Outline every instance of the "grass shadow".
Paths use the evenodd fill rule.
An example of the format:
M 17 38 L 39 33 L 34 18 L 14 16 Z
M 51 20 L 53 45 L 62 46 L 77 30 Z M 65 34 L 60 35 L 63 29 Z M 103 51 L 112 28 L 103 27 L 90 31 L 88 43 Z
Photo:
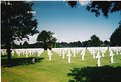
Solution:
M 73 78 L 74 79 L 67 81 L 70 82 L 121 82 L 121 67 L 115 67 L 107 66 L 104 66 L 100 67 L 87 67 L 79 68 L 75 68 L 69 71 L 72 71 L 69 73 L 67 73 L 68 76 L 72 76 Z
M 34 60 L 32 59 L 36 57 L 30 57 L 28 58 L 12 58 L 11 62 L 9 63 L 8 63 L 6 58 L 1 58 L 1 66 L 4 67 L 12 67 L 20 65 L 28 65 L 33 64 L 32 60 Z M 35 63 L 38 62 L 42 61 L 44 58 L 37 58 L 39 59 L 35 59 Z

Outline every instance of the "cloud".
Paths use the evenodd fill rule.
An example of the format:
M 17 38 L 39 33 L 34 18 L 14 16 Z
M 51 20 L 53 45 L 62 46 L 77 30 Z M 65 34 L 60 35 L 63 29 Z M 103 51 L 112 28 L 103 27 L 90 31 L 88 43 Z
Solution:
M 15 40 L 13 41 L 17 44 L 23 43 L 22 44 L 26 41 L 30 44 L 36 43 L 38 41 L 36 41 L 38 34 L 36 34 L 32 36 L 29 36 L 29 40 L 25 38 L 24 37 L 22 41 Z
M 29 36 L 29 40 L 28 43 L 31 44 L 38 42 L 36 41 L 37 39 L 38 34 L 36 34 L 32 36 Z
M 90 3 L 92 1 L 90 0 L 79 0 L 80 5 L 83 6 L 84 6 Z

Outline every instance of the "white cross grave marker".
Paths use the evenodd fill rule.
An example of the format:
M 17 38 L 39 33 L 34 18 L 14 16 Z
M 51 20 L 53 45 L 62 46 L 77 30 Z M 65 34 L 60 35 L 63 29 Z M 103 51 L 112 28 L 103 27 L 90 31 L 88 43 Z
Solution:
M 100 55 L 98 50 L 97 54 L 96 59 L 97 57 L 97 63 L 98 67 L 101 66 L 100 61 L 101 56 Z
M 63 49 L 62 54 L 63 60 L 65 57 L 65 53 Z
M 68 59 L 68 63 L 70 63 L 70 59 L 71 53 L 70 55 L 70 51 L 69 49 L 67 55 Z
M 114 55 L 112 50 L 110 50 L 110 51 L 111 63 L 114 63 L 113 57 Z
M 47 48 L 48 56 L 48 57 L 51 62 L 51 56 L 52 54 L 50 50 L 48 49 Z

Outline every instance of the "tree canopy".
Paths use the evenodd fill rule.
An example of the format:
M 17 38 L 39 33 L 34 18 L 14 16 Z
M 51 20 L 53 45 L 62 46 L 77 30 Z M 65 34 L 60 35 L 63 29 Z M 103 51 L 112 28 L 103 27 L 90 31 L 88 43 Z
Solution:
M 22 38 L 28 38 L 29 40 L 28 35 L 32 35 L 38 32 L 36 28 L 37 28 L 37 21 L 34 17 L 32 11 L 33 11 L 32 6 L 33 4 L 29 2 L 19 1 L 1 1 L 1 37 L 2 45 L 4 45 L 7 49 L 8 58 L 10 61 L 11 57 L 11 53 L 10 52 L 11 46 L 15 39 L 16 40 L 22 40 Z
M 52 44 L 56 42 L 57 39 L 54 37 L 53 36 L 54 33 L 50 31 L 43 30 L 39 35 L 38 34 L 37 41 L 38 41 L 43 43 L 43 47 L 46 51 L 47 48 L 51 48 L 50 49 L 52 48 Z
M 43 42 L 44 43 L 49 41 L 50 37 L 49 33 L 45 30 L 44 30 L 38 35 L 37 40 L 38 41 Z
M 119 26 L 112 34 L 110 38 L 111 44 L 113 46 L 121 46 L 121 21 L 119 25 Z
M 99 37 L 95 36 L 97 35 L 92 35 L 90 39 L 91 39 L 90 42 L 90 46 L 96 46 L 94 47 L 99 46 L 100 46 L 102 42 L 100 41 Z
M 117 12 L 121 12 L 121 1 L 91 1 L 89 5 L 88 3 L 86 10 L 91 11 L 89 12 L 95 13 L 96 16 L 99 16 L 102 12 L 103 16 L 108 17 L 109 15 L 109 13 Z M 68 3 L 67 1 L 68 5 L 72 7 L 72 8 L 77 6 L 77 1 L 68 1 Z

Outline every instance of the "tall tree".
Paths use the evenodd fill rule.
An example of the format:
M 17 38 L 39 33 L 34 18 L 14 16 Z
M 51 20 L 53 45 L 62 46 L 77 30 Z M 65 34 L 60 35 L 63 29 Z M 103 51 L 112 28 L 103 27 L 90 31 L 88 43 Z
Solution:
M 112 34 L 110 38 L 111 45 L 114 46 L 121 46 L 121 21 L 119 25 L 119 26 Z
M 28 35 L 32 35 L 38 32 L 36 29 L 37 27 L 37 20 L 33 18 L 32 7 L 33 4 L 29 2 L 17 1 L 1 1 L 1 39 L 3 46 L 4 44 L 7 50 L 8 60 L 9 63 L 11 59 L 11 46 L 15 39 L 16 40 L 22 40 L 22 38 L 28 38 L 29 40 Z
M 95 36 L 97 35 L 92 35 L 90 39 L 91 39 L 90 47 L 91 46 L 96 46 L 94 47 L 100 46 L 101 42 L 99 38 L 100 37 Z
M 49 48 L 51 49 L 52 48 L 52 44 L 56 42 L 57 39 L 54 37 L 53 36 L 54 33 L 50 31 L 43 30 L 39 35 L 38 34 L 37 41 L 38 41 L 43 43 L 43 47 L 46 51 L 48 47 Z
M 52 40 L 53 46 L 55 49 L 56 47 L 56 42 L 57 40 L 54 36 Z

